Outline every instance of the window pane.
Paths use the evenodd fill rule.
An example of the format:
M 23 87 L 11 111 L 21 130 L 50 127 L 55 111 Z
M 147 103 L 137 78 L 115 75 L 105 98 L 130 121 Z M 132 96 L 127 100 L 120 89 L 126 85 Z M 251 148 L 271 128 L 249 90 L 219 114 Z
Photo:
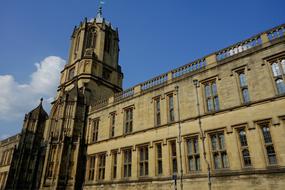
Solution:
M 207 99 L 207 107 L 208 111 L 212 111 L 213 109 L 212 100 L 211 99 Z
M 242 87 L 248 86 L 247 85 L 246 77 L 244 73 L 242 73 L 239 75 L 240 85 Z
M 242 152 L 243 159 L 244 161 L 244 165 L 247 166 L 251 166 L 251 162 L 250 155 L 248 149 L 244 149 Z
M 214 100 L 215 111 L 218 111 L 219 109 L 219 101 L 218 97 L 215 97 Z
M 274 63 L 271 65 L 272 69 L 272 70 L 274 77 L 282 75 L 281 74 L 281 72 L 279 67 L 277 63 Z
M 241 129 L 239 132 L 239 136 L 241 145 L 243 148 L 243 146 L 247 146 L 247 143 L 246 134 L 244 130 L 245 129 Z
M 277 162 L 274 148 L 271 144 L 271 146 L 267 146 L 266 148 L 268 157 L 269 164 L 276 164 Z
M 277 81 L 276 79 L 276 83 L 277 89 L 279 94 L 281 94 L 285 93 L 285 85 L 283 80 L 282 79 L 278 79 Z
M 193 157 L 190 157 L 189 160 L 189 170 L 192 171 L 194 170 L 194 161 Z
M 199 153 L 198 140 L 198 138 L 195 138 L 193 139 L 194 143 L 194 151 L 195 153 Z
M 248 89 L 244 89 L 242 90 L 243 100 L 246 104 L 247 103 L 249 102 L 249 96 Z
M 220 158 L 218 154 L 216 153 L 212 156 L 214 157 L 214 161 L 215 169 L 217 169 L 221 168 L 220 163 Z
M 264 126 L 263 128 L 262 126 L 262 130 L 265 143 L 272 143 L 272 141 L 269 128 L 268 126 Z
M 219 139 L 220 147 L 219 148 L 223 150 L 224 149 L 225 149 L 224 135 L 225 134 L 219 134 L 218 137 L 219 135 Z
M 217 89 L 215 81 L 212 85 L 212 93 L 214 96 L 217 95 Z
M 216 135 L 213 135 L 211 138 L 212 146 L 212 150 L 217 150 L 217 139 Z
M 188 140 L 188 154 L 193 154 L 193 144 L 191 140 Z
M 283 70 L 283 74 L 285 74 L 285 59 L 282 59 L 281 63 Z
M 210 91 L 210 87 L 211 86 L 207 85 L 205 87 L 205 95 L 206 97 L 210 97 L 211 95 Z
M 228 168 L 229 166 L 228 162 L 227 153 L 225 152 L 222 153 L 222 158 L 223 168 Z

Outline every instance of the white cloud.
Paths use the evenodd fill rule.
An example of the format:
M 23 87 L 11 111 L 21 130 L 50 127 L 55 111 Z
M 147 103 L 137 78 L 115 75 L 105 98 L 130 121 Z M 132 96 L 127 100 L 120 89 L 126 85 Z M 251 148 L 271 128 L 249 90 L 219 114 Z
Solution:
M 55 95 L 57 86 L 58 86 L 60 77 L 60 72 L 63 68 L 65 62 L 62 58 L 55 56 L 49 56 L 40 62 L 35 64 L 37 70 L 30 75 L 31 79 L 28 84 L 22 84 L 16 81 L 12 75 L 0 75 L 0 88 L 1 86 L 0 95 L 0 124 L 3 120 L 7 121 L 11 121 L 24 118 L 24 114 L 28 112 L 32 109 L 37 106 L 41 97 L 45 99 L 44 104 L 45 102 L 46 108 Z

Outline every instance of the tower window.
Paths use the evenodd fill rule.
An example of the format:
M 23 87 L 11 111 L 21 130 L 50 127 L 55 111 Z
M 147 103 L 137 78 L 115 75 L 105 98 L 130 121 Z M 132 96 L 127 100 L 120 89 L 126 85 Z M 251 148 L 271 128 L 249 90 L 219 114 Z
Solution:
M 91 28 L 88 32 L 86 46 L 86 48 L 95 48 L 96 46 L 96 30 L 95 28 Z
M 111 32 L 107 29 L 105 32 L 105 43 L 104 48 L 105 52 L 110 53 L 111 45 Z
M 112 71 L 108 70 L 110 69 L 104 68 L 103 69 L 102 75 L 103 79 L 108 80 L 110 80 L 110 78 Z
M 70 69 L 68 75 L 68 80 L 74 79 L 73 78 L 75 75 L 75 67 L 74 67 Z

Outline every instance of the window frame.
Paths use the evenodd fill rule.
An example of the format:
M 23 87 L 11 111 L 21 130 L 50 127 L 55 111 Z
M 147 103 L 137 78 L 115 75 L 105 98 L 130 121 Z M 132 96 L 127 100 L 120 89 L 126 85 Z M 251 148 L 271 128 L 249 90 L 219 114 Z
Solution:
M 203 93 L 204 97 L 205 109 L 207 113 L 217 112 L 220 111 L 220 101 L 218 93 L 218 87 L 216 78 L 205 81 L 205 82 L 201 83 L 203 84 Z M 209 108 L 208 101 L 212 102 L 211 103 L 211 111 Z M 209 97 L 207 91 L 207 90 L 207 86 L 209 86 Z M 215 90 L 213 90 L 213 85 L 215 85 Z M 217 105 L 216 103 L 216 99 L 218 103 Z
M 162 142 L 159 142 L 155 143 L 155 162 L 156 168 L 155 166 L 156 171 L 155 172 L 156 176 L 162 176 L 163 174 L 163 149 L 162 151 L 163 144 Z M 159 154 L 158 150 L 158 146 L 160 146 L 161 153 Z M 161 165 L 161 169 L 160 168 Z M 159 171 L 161 170 L 161 172 Z
M 122 162 L 122 178 L 131 178 L 132 176 L 132 148 L 130 147 L 131 148 L 126 148 L 123 150 L 121 151 L 123 151 Z M 128 155 L 125 154 L 130 154 Z M 125 158 L 128 157 L 127 159 Z M 126 174 L 125 172 L 126 170 Z
M 99 128 L 100 118 L 98 117 L 91 120 L 91 124 L 90 139 L 90 143 L 94 143 L 98 142 L 99 136 Z
M 169 159 L 170 163 L 170 174 L 177 174 L 178 172 L 178 165 L 177 150 L 176 144 L 177 144 L 176 140 L 171 140 L 167 141 L 169 142 L 169 157 L 170 161 Z M 175 147 L 175 156 L 173 153 L 173 147 Z M 175 161 L 175 166 L 174 164 Z
M 89 165 L 88 166 L 88 172 L 87 181 L 94 181 L 95 179 L 96 162 L 96 155 L 89 155 L 88 158 Z
M 191 136 L 185 137 L 184 142 L 185 140 L 185 149 L 186 149 L 185 153 L 186 153 L 185 157 L 186 159 L 187 173 L 191 173 L 200 172 L 201 170 L 201 160 L 200 149 L 199 136 L 197 135 L 193 135 Z M 195 168 L 195 170 L 190 169 L 189 159 L 191 158 L 194 158 Z M 188 142 L 190 142 L 191 141 L 192 143 L 192 150 L 195 150 L 195 151 L 196 152 L 190 153 L 189 150 Z M 196 139 L 197 141 L 197 150 L 196 150 L 195 149 L 194 140 Z M 199 165 L 198 162 L 195 160 L 199 159 Z
M 124 120 L 123 133 L 124 135 L 131 134 L 133 132 L 133 128 L 134 112 L 134 108 L 133 106 L 129 106 L 131 107 L 124 108 Z
M 275 94 L 278 95 L 285 95 L 285 89 L 284 92 L 280 92 L 277 83 L 277 81 L 282 80 L 283 82 L 283 88 L 285 88 L 285 55 L 281 55 L 281 56 L 267 60 L 271 76 L 272 76 L 272 80 L 274 84 Z M 280 74 L 280 75 L 275 76 L 275 73 L 273 68 L 273 64 L 276 64 L 278 67 Z M 284 67 L 282 64 L 284 60 Z
M 175 122 L 175 113 L 174 98 L 174 93 L 171 93 L 167 94 L 167 119 L 169 123 Z
M 111 152 L 112 156 L 112 163 L 111 168 L 112 166 L 111 173 L 111 179 L 117 179 L 118 175 L 117 176 L 118 168 L 118 152 L 119 151 L 115 150 Z
M 155 126 L 160 126 L 161 124 L 161 100 L 160 96 L 155 98 L 154 99 L 154 118 Z
M 141 177 L 145 177 L 149 176 L 149 146 L 147 145 L 142 146 L 138 147 L 138 176 Z
M 271 129 L 270 129 L 272 125 L 271 124 L 269 121 L 267 122 L 258 123 L 260 134 L 263 146 L 263 150 L 267 166 L 274 166 L 278 165 L 279 161 L 278 160 L 278 155 L 276 151 L 275 144 L 272 137 Z M 275 159 L 275 163 L 270 163 L 270 161 L 269 156 L 267 151 L 267 147 L 269 147 L 272 146 L 274 151 Z M 271 142 L 266 142 L 265 137 L 263 131 L 263 127 L 267 127 L 269 131 L 270 139 Z
M 251 152 L 249 147 L 248 138 L 248 134 L 247 136 L 248 130 L 246 126 L 240 126 L 235 128 L 236 136 L 238 143 L 237 143 L 238 145 L 239 153 L 241 161 L 241 164 L 243 168 L 249 168 L 253 167 Z M 249 156 L 248 154 L 250 164 L 248 165 L 246 164 L 245 159 L 243 152 L 247 150 L 249 154 Z M 243 130 L 245 134 L 245 137 L 246 145 L 242 143 L 240 134 L 241 130 Z
M 109 133 L 110 138 L 115 137 L 115 133 L 116 119 L 116 112 L 113 112 L 109 114 L 110 118 L 110 135 Z
M 102 181 L 105 180 L 106 172 L 106 153 L 101 153 L 97 155 L 98 159 L 97 165 L 98 163 L 97 170 L 97 179 L 98 181 Z
M 214 170 L 223 170 L 228 169 L 230 168 L 230 164 L 227 151 L 225 139 L 225 132 L 224 130 L 220 130 L 218 131 L 214 131 L 208 134 L 209 140 L 210 152 L 211 156 L 212 164 Z M 213 150 L 213 147 L 212 136 L 216 136 L 217 137 L 216 146 L 217 146 L 215 150 Z M 220 167 L 218 168 L 215 161 L 215 157 L 214 154 L 218 154 L 219 161 L 219 165 Z M 219 135 L 221 134 L 223 135 L 223 139 L 224 143 L 222 146 L 225 148 L 221 148 L 221 143 L 218 135 Z M 227 163 L 226 167 L 225 165 L 222 155 L 226 155 Z

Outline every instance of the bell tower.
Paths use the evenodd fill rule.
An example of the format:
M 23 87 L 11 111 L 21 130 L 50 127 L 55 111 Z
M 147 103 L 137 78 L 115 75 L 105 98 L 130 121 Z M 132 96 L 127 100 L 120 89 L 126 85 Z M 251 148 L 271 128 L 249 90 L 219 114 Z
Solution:
M 119 40 L 118 29 L 113 27 L 110 22 L 106 21 L 102 16 L 102 7 L 100 6 L 97 16 L 90 20 L 86 19 L 74 28 L 71 38 L 71 43 L 68 62 L 61 73 L 60 83 L 55 100 L 52 104 L 52 108 L 46 126 L 44 135 L 46 148 L 45 157 L 40 189 L 81 189 L 84 178 L 86 158 L 86 144 L 84 140 L 89 106 L 99 99 L 106 98 L 113 95 L 114 93 L 122 91 L 122 84 L 123 74 L 118 63 L 119 53 Z

